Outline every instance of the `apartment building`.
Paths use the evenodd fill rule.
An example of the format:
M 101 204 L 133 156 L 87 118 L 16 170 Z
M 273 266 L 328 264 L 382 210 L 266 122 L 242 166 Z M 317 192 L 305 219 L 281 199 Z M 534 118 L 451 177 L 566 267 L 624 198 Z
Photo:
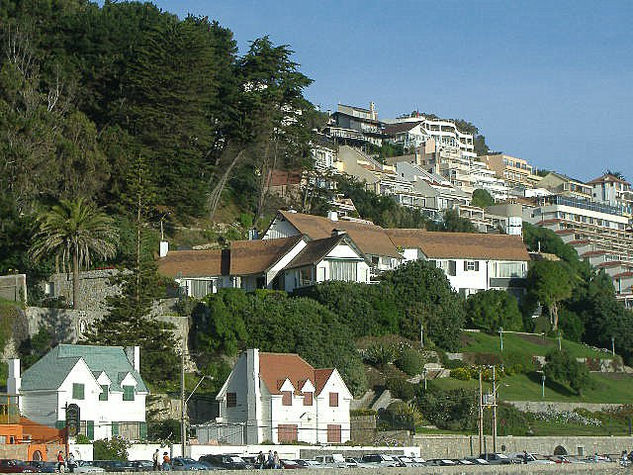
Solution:
M 325 129 L 325 134 L 339 143 L 346 143 L 354 145 L 361 145 L 365 143 L 370 143 L 377 146 L 381 146 L 384 137 L 382 124 L 378 119 L 378 113 L 373 102 L 370 102 L 369 109 L 348 105 L 338 104 L 337 111 L 332 114 L 331 118 L 331 122 Z
M 536 169 L 524 159 L 500 153 L 496 154 L 481 155 L 476 158 L 486 164 L 490 170 L 494 171 L 496 177 L 503 180 L 511 187 L 519 187 L 533 188 L 537 186 L 542 177 L 536 174 Z
M 586 184 L 581 181 L 556 172 L 551 172 L 541 179 L 538 186 L 547 190 L 554 194 L 574 198 L 588 200 L 592 200 L 593 191 L 592 186 Z
M 629 219 L 623 214 L 621 209 L 607 204 L 561 195 L 554 195 L 537 198 L 534 208 L 524 207 L 524 220 L 554 231 L 567 243 L 576 249 L 580 257 L 596 267 L 605 269 L 612 278 L 618 299 L 628 306 L 633 306 L 633 293 L 630 269 L 633 258 L 633 238 L 628 225 Z
M 618 176 L 608 173 L 588 182 L 587 185 L 592 186 L 592 196 L 595 201 L 609 205 L 620 209 L 624 215 L 630 218 L 633 217 L 633 191 L 629 182 Z

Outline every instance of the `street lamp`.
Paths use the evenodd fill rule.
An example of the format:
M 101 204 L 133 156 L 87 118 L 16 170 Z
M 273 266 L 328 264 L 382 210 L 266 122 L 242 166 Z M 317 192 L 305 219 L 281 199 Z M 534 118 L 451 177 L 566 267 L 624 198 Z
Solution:
M 613 336 L 611 337 L 612 351 L 612 355 L 615 356 L 615 343 L 614 345 L 615 337 Z
M 182 452 L 181 456 L 184 457 L 186 456 L 187 430 L 186 420 L 187 408 L 187 404 L 195 392 L 205 379 L 213 380 L 213 376 L 203 375 L 189 395 L 185 400 L 184 395 L 184 377 L 182 382 L 183 386 L 181 403 L 181 448 Z
M 422 369 L 423 382 L 425 392 L 427 389 L 427 378 L 426 378 L 428 371 L 426 367 Z
M 543 372 L 542 375 L 542 398 L 546 397 L 545 396 L 545 386 L 546 376 Z
M 503 329 L 501 326 L 498 331 L 499 332 L 500 340 L 500 351 L 502 352 L 504 347 L 503 346 Z
M 424 331 L 423 324 L 421 321 L 420 326 L 420 342 L 421 348 L 424 348 Z

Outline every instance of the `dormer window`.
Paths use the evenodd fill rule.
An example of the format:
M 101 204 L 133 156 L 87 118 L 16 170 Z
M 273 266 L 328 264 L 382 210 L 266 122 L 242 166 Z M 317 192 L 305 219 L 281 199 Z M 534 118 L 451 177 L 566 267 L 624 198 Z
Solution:
M 292 406 L 292 392 L 290 391 L 282 391 L 282 405 L 285 406 Z
M 99 395 L 99 400 L 102 401 L 108 401 L 109 395 L 109 385 L 101 385 L 102 392 Z
M 303 405 L 306 406 L 312 406 L 313 404 L 313 393 L 311 392 L 307 392 L 305 393 L 304 394 L 304 398 Z
M 123 401 L 134 401 L 135 397 L 134 392 L 134 386 L 128 385 L 124 385 L 123 388 Z

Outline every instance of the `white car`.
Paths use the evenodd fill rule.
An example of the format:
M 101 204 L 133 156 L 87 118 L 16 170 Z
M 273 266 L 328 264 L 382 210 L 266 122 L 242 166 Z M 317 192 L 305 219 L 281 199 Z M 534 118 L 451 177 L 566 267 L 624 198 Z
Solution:
M 105 469 L 98 467 L 94 465 L 89 461 L 85 461 L 79 460 L 75 462 L 77 465 L 72 472 L 76 473 L 97 473 L 105 472 Z
M 520 463 L 535 464 L 545 464 L 549 465 L 551 464 L 555 464 L 555 462 L 539 454 L 531 453 L 518 452 L 518 453 L 511 454 L 511 458 L 518 459 Z M 527 460 L 524 459 L 527 457 Z

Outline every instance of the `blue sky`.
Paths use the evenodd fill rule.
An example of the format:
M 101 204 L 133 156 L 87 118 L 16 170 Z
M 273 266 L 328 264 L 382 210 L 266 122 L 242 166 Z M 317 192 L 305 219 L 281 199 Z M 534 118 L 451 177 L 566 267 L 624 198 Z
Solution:
M 628 178 L 633 178 L 633 166 L 629 157 L 633 138 L 633 29 L 630 25 L 633 14 L 633 1 L 507 1 L 343 0 L 294 1 L 284 0 L 159 0 L 155 4 L 180 16 L 190 13 L 215 19 L 232 30 L 243 53 L 252 39 L 268 34 L 276 44 L 290 44 L 303 72 L 316 81 L 307 91 L 307 98 L 324 109 L 334 109 L 338 102 L 366 107 L 373 99 L 382 119 L 417 109 L 446 117 L 462 117 L 478 125 L 491 148 L 525 158 L 541 168 L 555 169 L 585 180 L 599 175 L 606 168 L 622 171 Z

